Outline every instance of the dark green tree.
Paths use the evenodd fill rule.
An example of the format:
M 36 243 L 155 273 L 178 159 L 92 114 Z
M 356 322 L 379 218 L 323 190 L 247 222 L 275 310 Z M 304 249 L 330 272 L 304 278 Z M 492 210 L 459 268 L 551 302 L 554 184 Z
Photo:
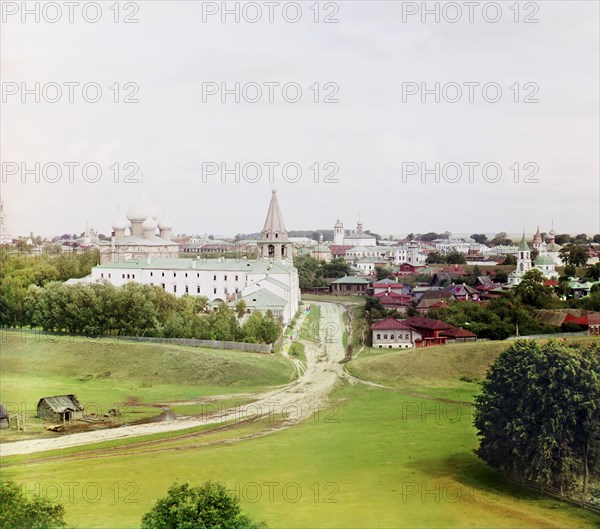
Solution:
M 352 272 L 350 266 L 346 260 L 340 257 L 332 258 L 330 262 L 323 263 L 322 266 L 323 277 L 328 278 L 340 278 L 348 275 Z
M 590 478 L 597 479 L 600 469 L 600 358 L 600 348 L 596 345 L 582 350 L 554 341 L 542 344 L 531 340 L 519 340 L 498 356 L 484 380 L 481 394 L 476 397 L 475 425 L 481 440 L 476 454 L 490 465 L 563 490 L 581 491 L 585 496 Z
M 142 517 L 141 529 L 257 529 L 267 526 L 252 521 L 249 517 L 242 513 L 238 498 L 228 492 L 223 484 L 208 481 L 199 487 L 193 487 L 188 484 L 173 484 L 168 491 L 167 496 L 157 501 L 152 509 Z
M 462 253 L 455 250 L 451 250 L 446 256 L 446 262 L 449 264 L 465 264 L 466 262 L 466 258 L 465 254 Z
M 551 287 L 543 285 L 544 277 L 543 273 L 539 270 L 534 268 L 529 270 L 523 274 L 521 281 L 514 289 L 515 294 L 524 304 L 538 309 L 545 308 L 550 308 L 553 304 L 553 291 Z
M 471 239 L 475 240 L 477 243 L 481 244 L 485 244 L 488 242 L 488 238 L 487 235 L 483 234 L 472 234 L 471 237 Z
M 31 498 L 27 498 L 20 487 L 16 483 L 9 481 L 2 481 L 0 485 L 0 529 L 56 529 L 68 526 L 64 520 L 64 507 L 60 504 L 53 503 L 36 495 Z
M 588 265 L 586 269 L 585 277 L 590 279 L 596 281 L 600 280 L 600 262 L 592 265 Z
M 447 261 L 446 256 L 439 252 L 435 251 L 428 253 L 426 260 L 426 264 L 445 264 Z
M 586 247 L 582 245 L 576 244 L 571 244 L 564 247 L 559 251 L 559 255 L 562 261 L 566 264 L 572 265 L 576 267 L 579 266 L 583 266 L 587 263 L 588 257 L 588 252 Z

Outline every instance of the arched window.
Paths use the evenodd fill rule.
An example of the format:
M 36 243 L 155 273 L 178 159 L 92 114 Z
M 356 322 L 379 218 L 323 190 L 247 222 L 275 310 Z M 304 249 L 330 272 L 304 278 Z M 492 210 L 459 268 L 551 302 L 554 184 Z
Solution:
M 270 244 L 268 247 L 268 256 L 270 257 L 274 257 L 275 253 L 275 249 L 274 245 Z

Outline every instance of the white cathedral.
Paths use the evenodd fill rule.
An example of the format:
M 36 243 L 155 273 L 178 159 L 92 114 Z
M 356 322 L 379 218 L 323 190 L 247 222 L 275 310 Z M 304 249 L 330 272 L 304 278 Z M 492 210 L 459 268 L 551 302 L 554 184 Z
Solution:
M 363 228 L 363 224 L 359 217 L 356 230 L 346 235 L 344 227 L 339 218 L 334 226 L 334 245 L 343 245 L 356 247 L 357 246 L 364 246 L 368 247 L 378 245 L 375 237 L 365 232 Z
M 67 283 L 106 281 L 116 286 L 121 286 L 131 281 L 160 287 L 176 296 L 188 295 L 206 297 L 211 302 L 224 302 L 233 306 L 240 300 L 244 300 L 248 311 L 270 311 L 277 317 L 281 317 L 284 323 L 289 323 L 297 311 L 300 297 L 298 273 L 292 262 L 292 249 L 278 203 L 276 191 L 273 190 L 266 218 L 259 243 L 260 256 L 257 260 L 243 259 L 178 258 L 178 244 L 171 241 L 172 224 L 163 217 L 159 222 L 157 212 L 145 198 L 141 197 L 128 209 L 127 219 L 119 218 L 113 223 L 113 235 L 109 244 L 102 248 L 102 263 L 93 268 L 91 275 L 80 280 L 71 280 Z

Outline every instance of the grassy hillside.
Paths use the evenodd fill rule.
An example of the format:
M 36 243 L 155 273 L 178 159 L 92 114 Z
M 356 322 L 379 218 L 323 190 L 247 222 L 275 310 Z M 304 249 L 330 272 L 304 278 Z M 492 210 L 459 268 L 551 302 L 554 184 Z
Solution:
M 500 353 L 510 346 L 511 342 L 501 341 L 484 341 L 486 342 L 460 343 L 421 349 L 398 350 L 380 349 L 367 349 L 346 366 L 350 373 L 362 379 L 398 388 L 404 391 L 469 402 L 479 390 L 478 381 L 484 378 L 489 367 Z M 570 338 L 568 343 L 592 343 L 596 338 Z
M 131 420 L 160 413 L 159 409 L 143 405 L 198 398 L 217 394 L 255 392 L 269 386 L 280 385 L 289 382 L 294 372 L 291 362 L 279 356 L 156 344 L 146 344 L 109 340 L 89 340 L 84 338 L 39 336 L 26 333 L 3 333 L 0 357 L 2 369 L 0 376 L 0 401 L 13 409 L 15 405 L 33 415 L 38 401 L 43 396 L 74 393 L 86 407 L 97 406 L 103 413 L 126 402 L 139 404 L 128 408 L 139 412 L 139 417 L 131 416 Z M 1 434 L 5 437 L 8 431 L 2 430 Z
M 229 490 L 241 495 L 243 508 L 255 519 L 266 521 L 271 528 L 358 528 L 471 527 L 494 528 L 595 527 L 595 515 L 563 503 L 506 486 L 498 473 L 488 467 L 471 452 L 477 443 L 467 406 L 453 406 L 449 411 L 439 403 L 401 395 L 396 392 L 357 385 L 343 385 L 332 396 L 333 408 L 321 411 L 318 416 L 285 430 L 241 442 L 226 442 L 254 431 L 259 425 L 255 423 L 183 443 L 168 438 L 161 452 L 158 446 L 140 447 L 110 456 L 85 459 L 40 462 L 2 468 L 4 479 L 13 479 L 32 490 L 37 486 L 56 495 L 50 484 L 77 483 L 73 501 L 69 501 L 67 487 L 62 490 L 68 522 L 81 527 L 138 527 L 141 517 L 176 479 L 198 484 L 210 479 L 224 482 Z M 98 501 L 83 501 L 82 494 L 88 483 L 87 493 Z M 197 446 L 200 441 L 218 441 L 211 445 Z

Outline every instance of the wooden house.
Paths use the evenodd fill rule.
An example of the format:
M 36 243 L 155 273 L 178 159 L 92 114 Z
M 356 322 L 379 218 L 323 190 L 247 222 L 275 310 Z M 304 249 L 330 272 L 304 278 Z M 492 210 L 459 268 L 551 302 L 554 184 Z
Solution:
M 40 399 L 37 406 L 37 414 L 39 418 L 64 422 L 83 418 L 83 414 L 84 408 L 73 394 L 47 397 Z
M 9 427 L 9 423 L 10 417 L 8 412 L 5 406 L 4 405 L 0 405 L 0 429 L 4 429 Z

